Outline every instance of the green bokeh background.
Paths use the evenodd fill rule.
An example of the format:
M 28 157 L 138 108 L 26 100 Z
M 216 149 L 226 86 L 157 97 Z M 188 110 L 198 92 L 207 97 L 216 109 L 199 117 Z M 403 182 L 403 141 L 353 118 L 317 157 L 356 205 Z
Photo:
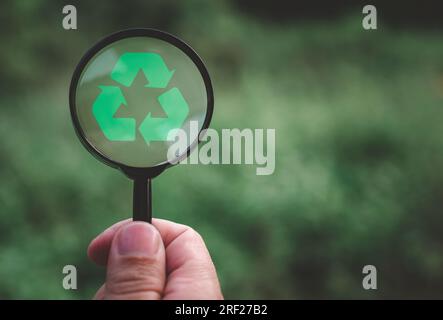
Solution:
M 106 227 L 131 215 L 132 185 L 121 173 L 98 162 L 82 147 L 73 130 L 68 107 L 68 89 L 71 75 L 82 54 L 98 39 L 117 30 L 130 27 L 154 27 L 168 31 L 184 39 L 202 56 L 212 77 L 215 94 L 214 128 L 276 128 L 276 170 L 272 176 L 255 176 L 255 166 L 237 165 L 184 165 L 172 168 L 154 181 L 154 215 L 190 225 L 201 233 L 206 241 L 218 270 L 226 298 L 443 298 L 443 128 L 443 44 L 440 30 L 426 27 L 388 24 L 380 12 L 378 31 L 363 31 L 361 6 L 346 8 L 330 16 L 324 14 L 288 17 L 288 10 L 266 7 L 262 10 L 248 10 L 234 1 L 117 1 L 113 2 L 73 1 L 78 11 L 78 31 L 65 31 L 61 26 L 64 1 L 2 1 L 0 8 L 0 298 L 90 298 L 104 280 L 104 271 L 87 260 L 86 251 L 89 241 Z M 373 263 L 378 269 L 378 291 L 362 290 L 362 266 Z M 78 272 L 78 291 L 67 291 L 62 288 L 62 267 L 68 264 L 76 265 Z

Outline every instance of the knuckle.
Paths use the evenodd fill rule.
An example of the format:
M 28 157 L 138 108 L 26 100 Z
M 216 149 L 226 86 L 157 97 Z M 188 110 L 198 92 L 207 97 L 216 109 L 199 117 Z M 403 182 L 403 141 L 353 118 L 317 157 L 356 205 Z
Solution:
M 199 242 L 204 243 L 202 236 L 193 228 L 188 226 L 184 233 L 189 239 L 193 240 L 197 240 Z

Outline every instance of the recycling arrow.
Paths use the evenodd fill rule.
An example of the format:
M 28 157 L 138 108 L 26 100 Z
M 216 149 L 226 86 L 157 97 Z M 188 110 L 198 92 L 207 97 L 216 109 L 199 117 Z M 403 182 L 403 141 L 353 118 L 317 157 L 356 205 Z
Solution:
M 174 87 L 158 97 L 158 101 L 162 107 L 168 118 L 153 118 L 150 112 L 139 126 L 139 131 L 148 145 L 150 141 L 167 141 L 169 131 L 173 129 L 180 128 L 188 115 L 189 111 L 189 107 L 183 96 L 178 88 Z
M 142 70 L 148 80 L 148 84 L 144 87 L 155 88 L 165 88 L 168 84 L 175 70 L 169 70 L 160 55 L 156 53 L 144 52 L 128 52 L 121 55 L 118 61 L 111 72 L 111 78 L 114 80 L 127 87 L 131 86 L 132 83 L 139 71 Z
M 131 86 L 139 71 L 142 70 L 148 80 L 148 84 L 144 87 L 155 88 L 166 88 L 175 70 L 169 70 L 160 55 L 156 53 L 144 52 L 128 52 L 121 55 L 111 73 L 111 78 L 126 87 Z M 94 102 L 92 108 L 93 114 L 96 119 L 99 126 L 108 140 L 113 141 L 134 141 L 136 138 L 136 120 L 132 118 L 114 118 L 115 114 L 121 105 L 128 105 L 120 88 L 115 86 L 99 86 L 101 92 Z M 168 134 L 170 130 L 176 129 L 181 127 L 189 114 L 189 106 L 178 88 L 174 87 L 159 96 L 157 99 L 166 114 L 167 118 L 153 118 L 150 112 L 141 123 L 138 129 L 147 144 L 151 141 L 164 141 L 168 140 Z
M 96 119 L 99 126 L 106 138 L 112 141 L 135 141 L 135 132 L 136 124 L 135 119 L 129 118 L 115 118 L 113 117 L 119 108 L 121 104 L 127 105 L 127 103 L 120 88 L 113 86 L 99 86 L 101 92 L 94 102 L 92 108 L 93 115 Z

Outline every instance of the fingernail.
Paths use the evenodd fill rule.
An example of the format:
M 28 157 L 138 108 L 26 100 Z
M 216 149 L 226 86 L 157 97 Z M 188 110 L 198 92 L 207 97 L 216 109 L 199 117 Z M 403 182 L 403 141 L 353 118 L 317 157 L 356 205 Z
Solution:
M 158 251 L 160 242 L 158 233 L 153 226 L 147 223 L 143 222 L 135 222 L 123 227 L 121 231 L 119 232 L 117 242 L 118 240 L 118 253 L 121 255 L 130 255 L 134 254 L 143 255 L 154 255 Z

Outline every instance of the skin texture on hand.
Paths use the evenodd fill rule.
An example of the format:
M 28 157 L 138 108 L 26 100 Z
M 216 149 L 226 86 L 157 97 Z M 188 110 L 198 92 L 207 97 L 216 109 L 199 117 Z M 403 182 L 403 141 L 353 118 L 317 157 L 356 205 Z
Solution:
M 122 221 L 110 227 L 89 243 L 88 255 L 92 261 L 99 265 L 107 266 L 106 283 L 96 292 L 95 299 L 145 299 L 149 300 L 166 299 L 223 299 L 215 268 L 205 244 L 200 235 L 190 227 L 161 219 L 153 219 L 152 225 L 144 222 Z

